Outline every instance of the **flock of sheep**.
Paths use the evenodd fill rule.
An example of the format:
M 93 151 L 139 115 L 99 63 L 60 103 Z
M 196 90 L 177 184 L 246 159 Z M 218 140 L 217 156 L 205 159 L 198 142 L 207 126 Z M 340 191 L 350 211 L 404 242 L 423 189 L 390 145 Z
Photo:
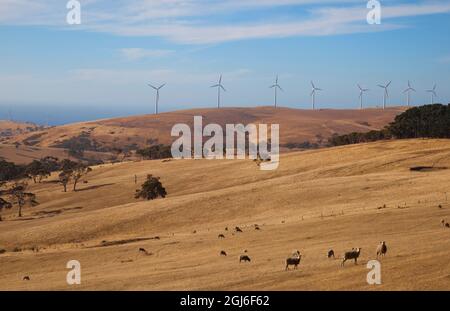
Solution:
M 300 264 L 302 256 L 299 250 L 295 250 L 286 260 L 285 271 L 289 270 L 289 266 L 293 266 L 296 270 Z M 347 260 L 353 260 L 356 265 L 357 261 L 360 256 L 361 252 L 361 248 L 354 248 L 350 251 L 346 251 L 343 256 L 341 266 L 344 266 Z M 385 241 L 381 241 L 376 250 L 377 259 L 381 256 L 384 257 L 387 253 L 388 248 Z M 246 262 L 251 262 L 251 259 L 249 255 L 247 249 L 242 252 L 244 253 L 239 256 L 239 263 Z M 331 259 L 331 258 L 336 259 L 334 250 L 330 249 L 327 254 L 327 257 Z M 242 229 L 236 226 L 234 231 L 237 233 L 243 233 Z M 223 250 L 220 252 L 220 256 L 227 256 L 227 252 Z M 219 239 L 224 239 L 225 235 L 220 233 L 218 236 Z M 254 226 L 255 230 L 260 230 L 260 228 L 256 223 Z M 224 229 L 228 232 L 228 227 Z M 448 222 L 445 226 L 449 226 Z M 443 225 L 445 223 L 443 219 Z

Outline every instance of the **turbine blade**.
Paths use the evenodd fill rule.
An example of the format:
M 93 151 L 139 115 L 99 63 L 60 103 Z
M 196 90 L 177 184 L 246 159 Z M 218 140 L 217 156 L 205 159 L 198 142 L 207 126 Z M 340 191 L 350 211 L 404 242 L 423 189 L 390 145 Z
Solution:
M 312 88 L 315 89 L 316 88 L 312 80 L 311 82 Z
M 362 90 L 362 86 L 361 88 L 360 84 L 357 84 L 358 88 L 361 90 Z
M 220 84 L 220 88 L 224 91 L 226 92 L 226 89 L 221 85 Z
M 391 85 L 392 81 L 391 81 L 386 85 L 386 89 L 387 88 Z
M 162 89 L 166 84 L 165 83 L 161 85 L 158 89 Z
M 156 90 L 158 89 L 154 86 L 150 84 L 148 84 L 148 86 Z
M 277 86 L 280 90 L 284 92 L 283 88 L 281 86 L 277 85 Z
M 378 84 L 378 87 L 383 88 L 385 88 L 385 86 Z

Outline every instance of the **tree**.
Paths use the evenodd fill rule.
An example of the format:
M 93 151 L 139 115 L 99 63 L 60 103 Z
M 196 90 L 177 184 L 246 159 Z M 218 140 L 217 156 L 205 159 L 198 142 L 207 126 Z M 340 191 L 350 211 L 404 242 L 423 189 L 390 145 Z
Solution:
M 148 200 L 153 200 L 159 197 L 165 198 L 167 194 L 167 193 L 161 182 L 159 177 L 154 177 L 154 176 L 150 174 L 151 175 L 147 175 L 147 180 L 142 185 L 140 190 L 136 190 L 135 198 L 137 199 L 142 198 Z
M 171 150 L 171 146 L 160 145 L 156 145 L 144 149 L 140 149 L 136 151 L 136 154 L 141 156 L 144 159 L 150 160 L 159 159 L 165 159 L 172 158 Z
M 6 191 L 8 194 L 12 202 L 11 204 L 16 204 L 19 206 L 18 217 L 22 217 L 22 208 L 26 205 L 36 206 L 39 204 L 36 200 L 36 195 L 30 192 L 27 192 L 28 184 L 24 182 L 17 182 L 12 185 L 11 188 Z
M 0 180 L 0 211 L 2 211 L 4 209 L 8 209 L 12 208 L 12 204 L 11 203 L 7 201 L 3 198 L 1 197 L 7 194 L 7 191 L 2 189 L 6 184 L 6 182 L 1 182 Z M 2 219 L 0 215 L 0 217 L 0 222 Z
M 59 183 L 61 183 L 62 184 L 64 188 L 64 192 L 67 192 L 67 186 L 71 179 L 72 173 L 72 171 L 63 171 L 59 174 L 58 179 L 59 177 Z
M 4 161 L 6 160 L 0 160 L 0 181 L 8 181 L 24 177 L 23 174 L 24 176 L 25 167 L 23 166 L 13 164 L 15 163 Z
M 76 191 L 76 187 L 79 180 L 93 170 L 88 166 L 81 163 L 79 163 L 73 168 L 72 172 L 72 176 L 74 183 L 73 187 L 73 191 Z
M 51 171 L 50 170 L 44 163 L 44 162 L 36 160 L 33 160 L 33 162 L 29 164 L 26 168 L 25 172 L 27 176 L 31 179 L 33 179 L 34 183 L 39 182 L 39 183 L 44 179 L 51 175 Z

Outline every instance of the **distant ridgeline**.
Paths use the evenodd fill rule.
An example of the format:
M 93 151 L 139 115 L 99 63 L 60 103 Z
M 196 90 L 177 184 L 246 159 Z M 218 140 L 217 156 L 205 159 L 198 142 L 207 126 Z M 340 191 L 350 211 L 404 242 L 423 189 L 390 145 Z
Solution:
M 394 121 L 383 129 L 378 131 L 372 131 L 364 133 L 353 133 L 342 135 L 333 135 L 329 140 L 330 146 L 337 146 L 369 142 L 390 139 L 428 138 L 450 138 L 450 104 L 447 105 L 437 104 L 412 108 L 397 116 Z

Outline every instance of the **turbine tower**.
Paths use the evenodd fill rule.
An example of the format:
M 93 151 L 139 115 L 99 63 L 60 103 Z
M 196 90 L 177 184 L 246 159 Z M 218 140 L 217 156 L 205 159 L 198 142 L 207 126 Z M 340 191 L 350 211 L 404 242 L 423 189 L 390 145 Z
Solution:
M 167 84 L 162 84 L 161 86 L 157 87 L 154 86 L 150 84 L 147 85 L 152 88 L 156 91 L 156 96 L 155 109 L 155 113 L 157 116 L 158 112 L 159 100 L 160 96 L 159 91 Z
M 311 94 L 312 100 L 312 110 L 315 110 L 315 97 L 316 91 L 322 91 L 322 89 L 316 87 L 314 83 L 313 82 L 312 80 L 311 82 L 312 90 Z
M 410 104 L 410 93 L 411 91 L 416 92 L 416 91 L 411 85 L 410 81 L 408 79 L 408 88 L 404 90 L 403 94 L 404 93 L 407 93 L 407 105 L 409 108 Z
M 221 90 L 225 91 L 226 93 L 226 90 L 222 84 L 222 75 L 220 75 L 219 79 L 218 84 L 211 86 L 211 88 L 217 88 L 218 90 L 218 102 L 217 107 L 220 108 L 221 98 Z
M 434 84 L 433 89 L 429 90 L 427 90 L 428 94 L 429 92 L 431 96 L 431 104 L 434 104 L 434 98 L 437 97 L 436 91 L 437 85 L 438 84 Z
M 274 105 L 276 109 L 277 107 L 277 92 L 279 88 L 282 92 L 283 90 L 279 84 L 278 85 L 278 81 L 279 79 L 277 74 L 275 82 L 272 86 L 269 87 L 274 89 Z
M 363 94 L 368 91 L 370 90 L 368 89 L 364 89 L 359 85 L 361 84 L 357 84 L 358 87 L 360 91 L 359 99 L 360 101 L 360 108 L 362 111 L 363 107 Z
M 378 85 L 379 87 L 384 89 L 383 104 L 383 109 L 386 109 L 387 99 L 389 97 L 388 88 L 391 84 L 392 81 L 391 81 L 385 85 Z

